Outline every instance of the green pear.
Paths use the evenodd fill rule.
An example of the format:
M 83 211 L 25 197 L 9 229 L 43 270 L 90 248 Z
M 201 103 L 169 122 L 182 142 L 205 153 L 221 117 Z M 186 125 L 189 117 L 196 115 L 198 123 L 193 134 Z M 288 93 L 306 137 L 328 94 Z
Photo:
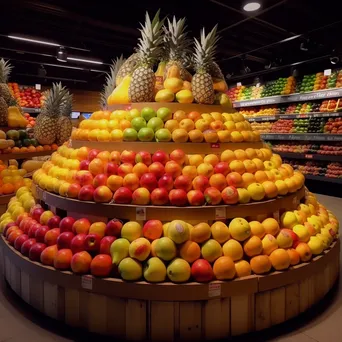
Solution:
M 166 276 L 166 267 L 162 260 L 157 257 L 153 257 L 149 259 L 148 259 L 144 268 L 144 272 L 143 274 L 146 281 L 151 282 L 162 282 L 165 280 Z
M 112 263 L 116 265 L 118 265 L 124 258 L 128 257 L 129 253 L 129 249 L 130 243 L 127 239 L 121 238 L 115 240 L 112 244 L 110 248 L 110 252 L 112 259 Z

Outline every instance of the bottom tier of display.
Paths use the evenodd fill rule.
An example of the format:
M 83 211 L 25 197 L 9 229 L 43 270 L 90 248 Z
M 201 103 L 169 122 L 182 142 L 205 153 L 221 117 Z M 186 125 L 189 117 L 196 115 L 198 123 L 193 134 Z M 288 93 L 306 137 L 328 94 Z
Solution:
M 26 302 L 49 317 L 63 321 L 70 326 L 85 328 L 92 332 L 133 340 L 146 340 L 159 341 L 216 339 L 264 329 L 283 322 L 300 314 L 322 299 L 333 286 L 339 273 L 339 264 L 340 242 L 336 241 L 321 255 L 315 257 L 311 262 L 298 265 L 284 272 L 275 272 L 262 276 L 253 275 L 228 282 L 215 281 L 208 284 L 190 283 L 179 285 L 170 283 L 152 284 L 144 282 L 126 282 L 119 279 L 102 279 L 89 276 L 77 276 L 68 271 L 60 272 L 51 267 L 34 262 L 23 256 L 1 238 L 0 243 L 0 263 L 5 278 L 13 290 Z

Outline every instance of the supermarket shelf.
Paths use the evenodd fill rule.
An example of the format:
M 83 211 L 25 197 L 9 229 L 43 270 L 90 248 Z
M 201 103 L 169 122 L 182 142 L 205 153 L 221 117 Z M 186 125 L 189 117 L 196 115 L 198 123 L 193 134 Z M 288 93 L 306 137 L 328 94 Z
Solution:
M 36 152 L 16 153 L 0 154 L 0 160 L 19 159 L 30 159 L 34 157 L 51 155 L 54 151 L 52 150 L 48 150 L 46 151 Z
M 333 117 L 342 117 L 342 112 L 322 112 L 324 113 L 319 112 L 315 112 L 316 113 L 291 114 L 282 114 L 267 116 L 263 116 L 251 117 L 245 116 L 246 119 L 250 122 L 274 121 L 280 119 L 299 119 L 312 118 Z
M 307 174 L 306 173 L 305 178 L 308 180 L 312 180 L 325 182 L 329 183 L 342 184 L 342 178 L 333 178 L 318 176 Z
M 260 135 L 263 140 L 285 140 L 289 141 L 293 140 L 312 141 L 342 141 L 342 134 L 334 134 L 312 133 L 307 133 L 303 134 L 299 133 L 288 133 L 284 134 L 276 133 L 265 133 Z
M 306 101 L 321 100 L 333 98 L 342 97 L 342 88 L 335 88 L 333 89 L 329 89 L 317 91 L 313 91 L 304 93 L 297 93 L 289 95 L 280 95 L 268 97 L 252 100 L 236 101 L 233 103 L 233 107 L 236 108 L 269 105 L 273 104 L 286 103 L 299 102 Z
M 11 198 L 15 196 L 15 194 L 13 193 L 11 194 L 5 195 L 1 195 L 0 198 L 0 205 L 8 204 Z
M 37 114 L 41 112 L 41 109 L 39 108 L 32 108 L 22 107 L 22 110 L 26 113 L 33 114 Z
M 307 160 L 329 161 L 334 162 L 342 162 L 342 156 L 329 155 L 313 154 L 298 153 L 292 152 L 294 153 L 288 152 L 282 152 L 272 151 L 278 154 L 283 158 Z
M 26 130 L 26 127 L 0 127 L 0 131 L 1 130 L 5 132 L 9 131 L 10 130 Z

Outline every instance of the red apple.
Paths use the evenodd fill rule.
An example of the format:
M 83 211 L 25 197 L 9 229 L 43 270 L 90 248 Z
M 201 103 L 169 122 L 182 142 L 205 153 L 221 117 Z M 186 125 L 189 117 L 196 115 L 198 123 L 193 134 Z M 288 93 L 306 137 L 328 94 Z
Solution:
M 69 185 L 67 192 L 67 197 L 72 198 L 78 198 L 78 195 L 81 189 L 81 186 L 77 183 L 73 183 Z
M 224 189 L 223 189 L 221 194 L 223 202 L 226 204 L 235 204 L 237 203 L 239 199 L 239 195 L 236 188 L 232 186 L 228 186 Z
M 60 249 L 55 256 L 54 262 L 54 266 L 56 269 L 67 270 L 71 267 L 70 266 L 72 258 L 73 255 L 71 250 L 69 249 Z M 65 234 L 67 233 L 62 233 Z
M 113 175 L 116 175 L 117 174 L 118 166 L 116 163 L 112 162 L 109 162 L 105 165 L 104 172 L 107 176 Z
M 70 249 L 71 242 L 75 235 L 71 232 L 64 232 L 59 235 L 57 239 L 57 245 L 58 249 Z
M 26 211 L 25 213 L 18 215 L 18 216 L 15 222 L 8 223 L 11 224 L 15 224 L 19 226 L 21 222 L 24 218 L 28 218 L 29 216 L 29 215 Z
M 96 175 L 93 181 L 93 185 L 95 189 L 96 188 L 100 186 L 108 184 L 107 183 L 107 179 L 108 179 L 107 175 L 103 174 L 99 174 L 97 175 Z
M 183 150 L 179 149 L 175 149 L 177 150 L 172 151 L 169 157 L 170 157 L 170 160 L 172 160 L 176 162 L 180 165 L 183 165 L 186 159 L 186 155 Z
M 152 163 L 152 158 L 150 153 L 145 151 L 141 151 L 137 153 L 135 157 L 135 163 L 137 163 L 141 162 L 148 166 Z
M 91 161 L 97 157 L 97 156 L 100 152 L 100 150 L 95 149 L 91 149 L 88 154 L 88 160 Z
M 56 215 L 54 216 L 48 220 L 47 225 L 50 229 L 54 228 L 58 228 L 60 224 L 61 220 L 62 219 L 58 216 Z
M 89 170 L 89 166 L 90 162 L 89 160 L 82 160 L 80 163 L 80 170 Z
M 93 196 L 95 189 L 93 186 L 94 185 L 84 185 L 80 190 L 78 195 L 78 199 L 84 201 L 91 201 L 93 200 Z
M 9 228 L 13 226 L 15 226 L 19 228 L 20 223 L 11 222 L 7 224 L 4 229 L 3 234 L 4 235 L 6 236 L 6 233 Z
M 114 218 L 107 223 L 105 231 L 105 235 L 110 236 L 120 237 L 121 231 L 123 224 L 124 223 L 120 220 Z
M 81 170 L 76 173 L 76 180 L 80 185 L 82 187 L 86 185 L 92 185 L 93 181 L 93 176 L 90 171 L 86 170 Z
M 157 188 L 152 191 L 150 196 L 152 205 L 166 205 L 169 201 L 169 195 L 168 191 L 164 188 Z
M 39 208 L 34 209 L 31 215 L 32 219 L 33 219 L 39 222 L 41 214 L 44 212 L 44 209 L 40 207 L 41 208 L 37 207 Z
M 199 190 L 202 192 L 203 192 L 210 186 L 209 181 L 209 180 L 206 176 L 200 175 L 198 176 L 197 176 L 193 179 L 192 184 L 194 190 Z
M 161 177 L 158 181 L 158 186 L 159 188 L 163 188 L 167 190 L 168 191 L 172 190 L 174 186 L 174 184 L 172 176 L 169 174 L 165 174 L 161 176 Z
M 88 234 L 91 223 L 87 218 L 82 218 L 75 221 L 72 227 L 72 232 L 75 234 L 79 234 L 83 233 L 84 234 Z
M 17 237 L 18 237 L 24 234 L 24 233 L 21 229 L 17 229 L 13 231 L 9 234 L 9 235 L 7 239 L 9 244 L 12 245 L 14 245 L 14 243 Z
M 103 254 L 99 254 L 94 257 L 92 261 L 90 266 L 91 274 L 95 276 L 102 277 L 110 276 L 109 275 L 112 269 L 112 259 L 109 255 Z
M 75 219 L 73 217 L 69 216 L 68 216 L 64 218 L 60 221 L 59 228 L 61 233 L 69 231 L 72 232 L 72 228 L 75 222 Z
M 91 255 L 86 251 L 82 251 L 77 253 L 72 256 L 71 263 L 70 265 L 73 272 L 77 274 L 85 274 L 89 272 L 92 259 Z
M 163 164 L 159 162 L 153 162 L 148 168 L 150 173 L 154 174 L 157 179 L 158 179 L 163 176 L 165 172 L 165 168 Z
M 158 184 L 156 176 L 153 173 L 149 172 L 150 173 L 146 173 L 140 177 L 140 186 L 145 188 L 149 190 L 150 192 L 159 186 L 158 185 Z
M 47 247 L 44 243 L 36 242 L 36 243 L 32 245 L 29 251 L 29 259 L 33 261 L 40 261 L 40 258 L 41 254 L 46 247 Z
M 187 194 L 188 201 L 190 205 L 195 206 L 200 206 L 204 204 L 205 202 L 205 198 L 203 192 L 199 190 L 190 190 Z
M 116 239 L 116 237 L 114 236 L 106 236 L 102 238 L 100 244 L 100 248 L 99 253 L 102 254 L 106 254 L 110 255 L 110 249 L 111 245 Z
M 122 204 L 127 204 L 131 203 L 132 199 L 132 193 L 128 188 L 124 187 L 121 187 L 115 191 L 113 198 L 115 203 Z
M 42 226 L 40 223 L 37 223 L 33 225 L 29 228 L 27 235 L 28 233 L 29 238 L 35 238 L 36 231 Z
M 186 206 L 187 204 L 187 194 L 184 190 L 180 189 L 174 189 L 169 192 L 169 199 L 171 204 L 177 206 Z
M 57 244 L 57 239 L 60 234 L 60 228 L 54 228 L 52 229 L 47 231 L 45 235 L 44 240 L 43 242 L 48 246 L 54 245 Z
M 137 152 L 125 150 L 121 152 L 120 159 L 121 163 L 128 163 L 133 164 L 135 163 L 136 153 Z
M 93 195 L 94 201 L 98 203 L 104 203 L 109 202 L 112 200 L 113 196 L 113 194 L 109 187 L 105 186 L 107 185 L 102 185 L 96 188 L 95 189 Z
M 230 171 L 229 164 L 226 162 L 219 162 L 219 163 L 215 165 L 214 169 L 214 173 L 220 173 L 224 175 L 225 177 Z
M 195 281 L 200 282 L 207 282 L 211 281 L 214 277 L 213 269 L 208 261 L 204 259 L 198 259 L 192 264 L 191 269 L 191 274 Z
M 36 243 L 36 239 L 34 238 L 30 238 L 24 242 L 21 247 L 21 250 L 20 250 L 23 255 L 28 257 L 29 255 L 29 251 L 32 246 Z
M 153 155 L 152 157 L 152 161 L 155 162 L 159 162 L 164 165 L 165 165 L 168 160 L 169 162 L 169 158 L 168 154 L 161 150 L 157 150 Z
M 174 187 L 177 189 L 182 189 L 186 192 L 190 191 L 192 187 L 192 181 L 190 177 L 189 176 L 181 175 L 177 177 L 174 182 Z
M 27 234 L 22 234 L 20 235 L 15 239 L 14 244 L 14 248 L 19 251 L 20 251 L 22 246 L 24 242 L 28 240 L 29 238 Z
M 99 251 L 100 247 L 101 237 L 97 234 L 88 234 L 85 239 L 85 249 L 88 251 Z
M 86 248 L 85 242 L 87 234 L 79 234 L 75 236 L 74 236 L 72 240 L 71 241 L 70 248 L 73 253 L 74 254 L 78 252 L 84 251 Z
M 213 187 L 209 187 L 205 189 L 204 193 L 205 199 L 207 204 L 212 205 L 216 205 L 220 203 L 222 199 L 222 197 L 221 192 L 217 189 Z
M 40 260 L 42 264 L 50 266 L 53 266 L 54 264 L 54 260 L 58 252 L 58 249 L 56 244 L 55 244 L 45 248 L 42 252 L 40 256 Z
M 35 234 L 36 241 L 39 242 L 44 243 L 46 233 L 51 229 L 47 226 L 42 226 L 38 228 Z

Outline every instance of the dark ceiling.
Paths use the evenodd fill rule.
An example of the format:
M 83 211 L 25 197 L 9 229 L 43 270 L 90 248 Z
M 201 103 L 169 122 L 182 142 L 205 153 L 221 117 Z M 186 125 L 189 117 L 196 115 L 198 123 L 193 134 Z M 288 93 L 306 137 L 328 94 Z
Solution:
M 198 38 L 200 30 L 203 26 L 209 31 L 217 22 L 221 38 L 218 51 L 217 59 L 225 75 L 232 74 L 234 82 L 240 78 L 242 69 L 247 66 L 252 71 L 246 76 L 251 80 L 255 72 L 265 71 L 265 65 L 271 63 L 273 67 L 281 66 L 283 74 L 289 74 L 291 68 L 282 66 L 297 62 L 318 58 L 314 69 L 330 67 L 329 55 L 342 53 L 339 42 L 342 29 L 342 3 L 330 1 L 298 0 L 260 0 L 262 6 L 259 11 L 248 13 L 241 9 L 246 1 L 230 0 L 199 0 L 195 1 L 179 0 L 168 1 L 132 0 L 119 1 L 51 0 L 10 0 L 2 9 L 0 25 L 0 56 L 11 60 L 15 67 L 11 80 L 24 84 L 35 84 L 39 79 L 42 84 L 50 85 L 52 81 L 60 80 L 71 87 L 99 90 L 104 80 L 104 72 L 108 71 L 110 60 L 122 53 L 125 57 L 130 55 L 137 42 L 139 22 L 143 21 L 146 10 L 153 14 L 159 7 L 163 16 L 187 16 L 189 31 Z M 69 61 L 65 64 L 56 60 L 56 47 L 17 41 L 7 38 L 10 34 L 25 35 L 33 38 L 54 42 L 67 47 L 69 56 L 99 60 L 106 64 L 100 65 Z M 282 44 L 275 43 L 300 34 L 300 36 Z M 299 48 L 302 43 L 309 47 L 309 51 L 303 51 Z M 309 68 L 307 65 L 299 68 Z

